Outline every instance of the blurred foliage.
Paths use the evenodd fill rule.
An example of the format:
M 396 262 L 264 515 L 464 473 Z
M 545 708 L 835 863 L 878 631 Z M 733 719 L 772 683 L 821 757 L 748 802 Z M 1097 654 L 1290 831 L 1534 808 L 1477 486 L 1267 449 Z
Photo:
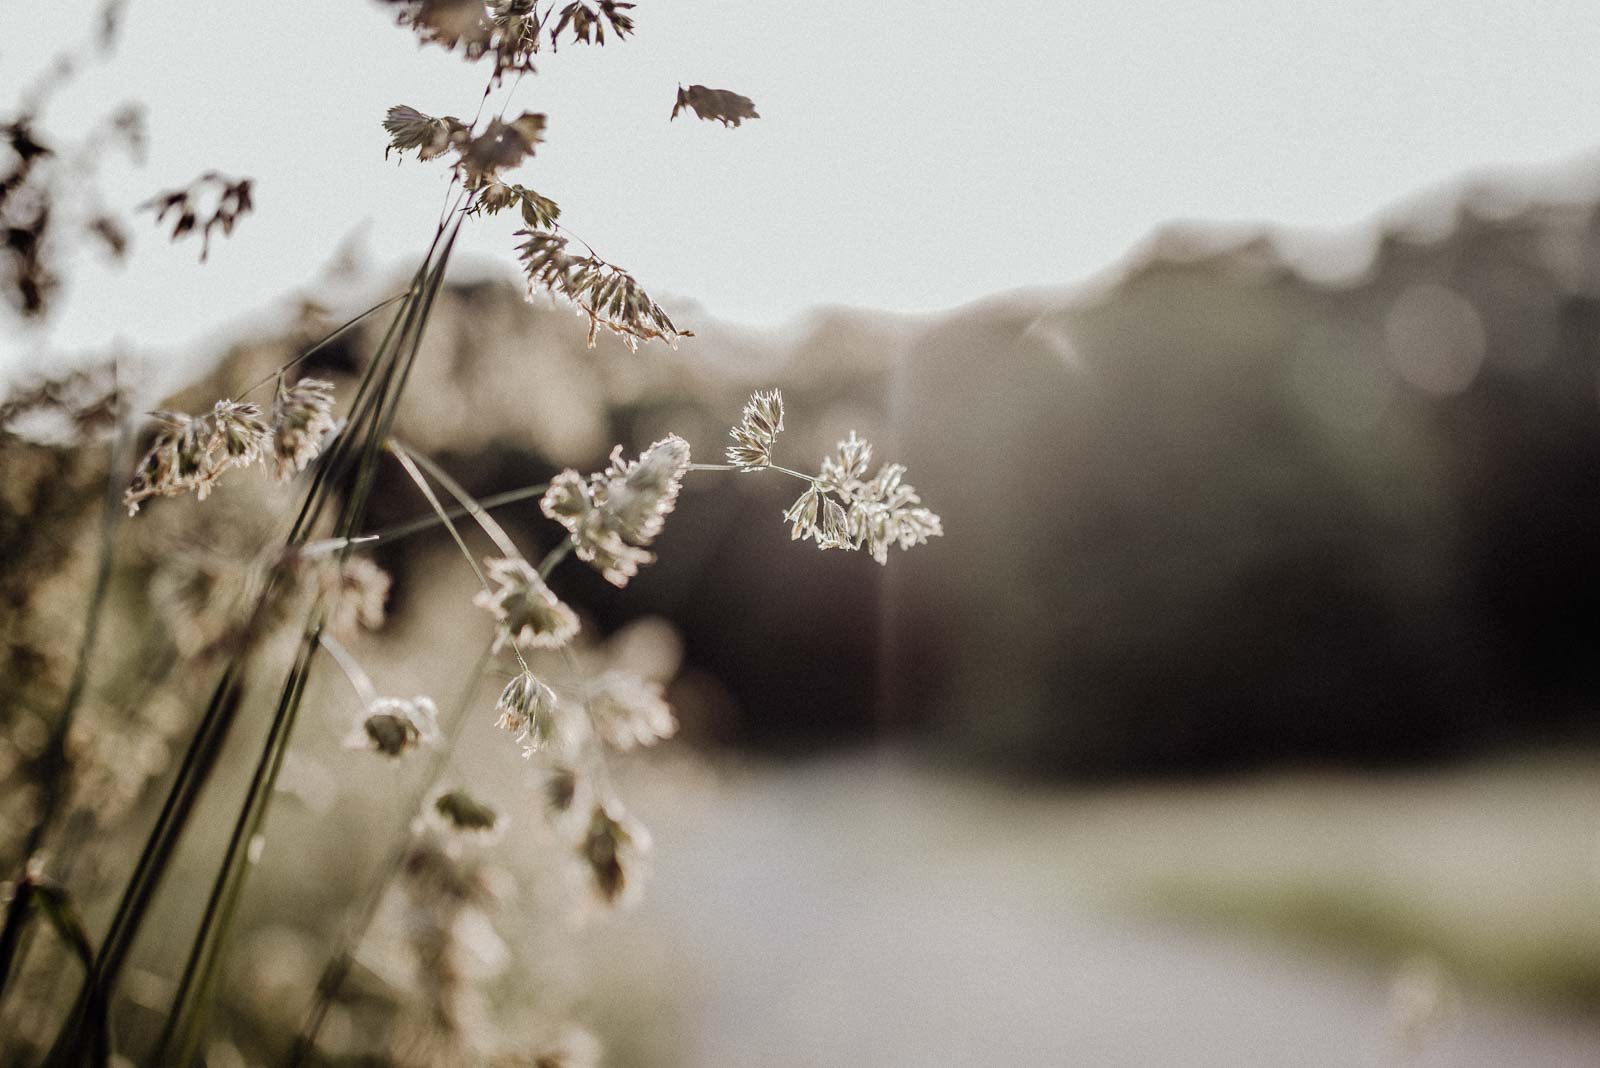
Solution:
M 922 482 L 960 498 L 943 509 L 951 531 L 939 559 L 908 560 L 892 579 L 900 628 L 892 658 L 906 716 L 937 721 L 956 755 L 1075 775 L 1204 770 L 1293 761 L 1401 762 L 1588 730 L 1600 688 L 1593 648 L 1600 631 L 1600 558 L 1591 551 L 1600 505 L 1590 485 L 1600 452 L 1595 370 L 1600 366 L 1600 223 L 1591 204 L 1539 204 L 1491 213 L 1472 196 L 1444 206 L 1450 225 L 1418 234 L 1402 216 L 1387 224 L 1366 268 L 1330 281 L 1290 262 L 1264 233 L 1241 240 L 1176 227 L 1076 301 L 1020 296 L 952 314 L 914 344 L 894 397 Z
M 916 462 L 917 481 L 945 514 L 950 534 L 880 570 L 870 559 L 795 552 L 782 522 L 788 487 L 730 473 L 693 480 L 626 600 L 589 569 L 561 570 L 551 584 L 607 635 L 644 615 L 667 617 L 683 636 L 685 668 L 669 692 L 691 741 L 790 753 L 871 737 L 915 737 L 958 759 L 1071 776 L 1127 775 L 1329 761 L 1389 763 L 1584 732 L 1595 703 L 1600 561 L 1590 549 L 1600 505 L 1589 484 L 1600 457 L 1596 394 L 1600 333 L 1600 222 L 1591 206 L 1532 205 L 1515 212 L 1480 213 L 1468 198 L 1446 230 L 1422 237 L 1392 226 L 1367 270 L 1333 281 L 1308 275 L 1262 239 L 1220 245 L 1194 232 L 1171 231 L 1091 293 L 1029 292 L 922 319 L 830 308 L 772 334 L 704 321 L 695 345 L 640 361 L 615 337 L 589 351 L 583 325 L 562 309 L 527 305 L 513 282 L 457 283 L 442 295 L 397 426 L 409 446 L 438 458 L 479 496 L 602 465 L 613 440 L 632 450 L 676 430 L 701 458 L 718 458 L 730 419 L 753 389 L 781 386 L 789 403 L 820 415 L 784 432 L 784 457 L 808 467 L 851 428 Z M 96 665 L 76 752 L 82 771 L 67 840 L 92 843 L 75 878 L 91 931 L 128 860 L 125 827 L 141 825 L 206 687 L 205 670 L 174 671 L 181 648 L 204 648 L 144 605 L 147 591 L 226 596 L 226 579 L 283 519 L 278 490 L 245 475 L 207 501 L 153 501 L 147 525 L 118 561 L 108 656 Z M 317 681 L 286 770 L 273 850 L 246 898 L 247 924 L 218 1009 L 230 1044 L 280 1054 L 347 903 L 380 871 L 396 797 L 422 785 L 338 749 L 350 717 L 337 680 Z M 41 444 L 35 427 L 0 439 L 8 479 L 0 513 L 7 666 L 0 743 L 8 805 L 25 822 L 30 756 L 62 694 L 82 617 L 107 442 Z M 1591 942 L 1535 931 L 1491 945 L 1437 923 L 1438 909 L 1355 876 L 1267 873 L 1256 850 L 1250 875 L 1203 873 L 1135 838 L 1168 872 L 1123 885 L 1165 911 L 1229 918 L 1390 955 L 1425 946 L 1463 976 L 1585 997 L 1600 974 Z M 642 1019 L 679 1010 L 657 931 L 589 944 L 561 924 L 528 923 L 502 933 L 522 970 L 485 970 L 484 989 L 507 1035 L 576 1006 L 635 1064 L 684 1059 L 674 1036 L 646 1033 Z M 389 630 L 362 651 L 393 692 L 414 692 L 458 669 L 475 625 L 467 580 L 441 534 L 376 551 L 393 578 Z M 329 1026 L 329 1046 L 355 1062 L 409 1011 L 388 935 L 402 925 L 387 903 Z M 309 322 L 238 344 L 171 406 L 192 411 L 257 381 L 327 327 Z M 156 1027 L 176 949 L 152 939 L 124 1006 L 133 1029 Z M 7 1026 L 43 1034 L 62 984 L 59 952 L 37 955 Z M 365 326 L 316 354 L 303 371 L 346 387 L 373 346 Z M 519 915 L 560 915 L 559 874 L 513 864 Z M 372 501 L 373 527 L 414 519 L 423 508 L 402 472 L 389 466 Z M 535 817 L 505 801 L 527 792 L 515 769 L 473 777 L 525 833 Z M 477 747 L 496 745 L 491 684 L 476 695 L 458 776 Z M 528 501 L 500 513 L 522 542 L 548 549 L 557 534 Z M 200 826 L 173 877 L 203 879 L 222 828 Z M 572 955 L 620 945 L 632 956 L 579 968 Z M 239 788 L 243 751 L 224 760 L 218 788 Z M 650 772 L 694 782 L 704 769 L 689 761 Z M 156 925 L 188 922 L 170 902 Z

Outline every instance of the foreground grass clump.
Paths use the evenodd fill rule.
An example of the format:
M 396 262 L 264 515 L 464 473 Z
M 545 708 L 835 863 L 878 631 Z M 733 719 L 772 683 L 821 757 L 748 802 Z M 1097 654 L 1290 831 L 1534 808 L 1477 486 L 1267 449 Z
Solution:
M 411 279 L 236 395 L 205 400 L 196 413 L 161 409 L 141 428 L 115 362 L 95 424 L 86 405 L 45 391 L 38 405 L 74 423 L 77 449 L 106 449 L 91 586 L 66 688 L 55 708 L 39 710 L 42 738 L 26 740 L 39 795 L 29 798 L 0 945 L 0 995 L 25 990 L 25 1040 L 50 1066 L 107 1065 L 116 1050 L 144 1064 L 191 1065 L 205 1061 L 247 889 L 259 868 L 297 862 L 273 836 L 275 800 L 306 789 L 293 742 L 306 719 L 337 709 L 349 724 L 337 762 L 414 766 L 420 791 L 396 791 L 401 827 L 369 882 L 335 904 L 344 931 L 303 995 L 298 1036 L 274 1044 L 295 1064 L 316 1059 L 370 937 L 399 942 L 398 1025 L 361 1055 L 396 1064 L 592 1064 L 597 1046 L 557 1005 L 534 1002 L 522 1035 L 492 1027 L 479 964 L 496 957 L 493 918 L 511 893 L 495 856 L 511 823 L 538 824 L 514 844 L 545 850 L 591 912 L 630 903 L 641 891 L 651 835 L 623 803 L 611 762 L 671 737 L 678 727 L 661 679 L 608 655 L 551 577 L 568 558 L 622 589 L 656 559 L 653 548 L 692 471 L 778 469 L 809 484 L 786 518 L 822 549 L 867 550 L 879 563 L 942 532 L 895 464 L 867 479 L 868 447 L 852 434 L 812 477 L 742 455 L 727 465 L 692 464 L 687 440 L 670 433 L 632 457 L 618 444 L 605 467 L 479 499 L 441 462 L 400 438 L 396 424 L 464 224 L 515 209 L 529 294 L 567 302 L 587 321 L 587 345 L 612 334 L 630 349 L 689 338 L 637 280 L 566 229 L 557 202 L 509 178 L 533 158 L 550 120 L 543 112 L 508 116 L 511 93 L 544 49 L 622 41 L 634 31 L 632 4 L 517 0 L 392 0 L 389 9 L 420 40 L 488 68 L 484 94 L 470 122 L 395 105 L 383 120 L 392 151 L 446 167 L 447 201 Z M 371 669 L 369 632 L 383 630 L 391 580 L 369 555 L 428 529 L 445 531 L 459 554 L 461 587 L 449 595 L 480 609 L 481 653 L 418 693 Z M 173 238 L 227 236 L 255 205 L 253 181 L 212 172 L 149 203 Z M 504 752 L 533 779 L 517 820 L 501 812 L 470 785 L 486 771 L 453 766 L 456 741 L 482 716 L 515 740 Z M 381 335 L 346 385 L 301 372 L 302 364 L 366 320 L 383 324 Z M 558 533 L 544 552 L 527 551 L 492 514 L 492 506 L 533 498 Z M 78 853 L 96 822 L 143 840 L 126 872 L 102 864 L 89 879 Z M 698 85 L 679 92 L 679 107 L 729 127 L 757 116 L 748 98 Z M 770 448 L 783 423 L 782 397 L 776 390 L 756 395 L 732 435 Z M 161 724 L 143 762 L 99 750 L 101 722 Z M 28 969 L 42 923 L 70 948 L 82 976 L 73 995 L 61 972 Z M 417 517 L 390 528 L 369 521 L 380 483 L 396 477 L 415 494 Z M 115 819 L 83 785 L 96 762 L 129 803 Z M 139 550 L 145 583 L 117 584 L 118 562 Z M 165 786 L 151 823 L 133 819 L 143 793 Z M 199 835 L 214 835 L 200 868 L 181 848 Z M 225 492 L 255 523 L 215 514 Z M 122 677 L 116 690 L 89 686 L 113 662 Z M 244 773 L 230 797 L 222 770 L 243 759 Z M 507 679 L 496 702 L 480 698 L 485 679 Z M 128 642 L 126 615 L 147 618 Z M 152 711 L 159 692 L 179 706 Z M 247 480 L 263 470 L 280 489 Z

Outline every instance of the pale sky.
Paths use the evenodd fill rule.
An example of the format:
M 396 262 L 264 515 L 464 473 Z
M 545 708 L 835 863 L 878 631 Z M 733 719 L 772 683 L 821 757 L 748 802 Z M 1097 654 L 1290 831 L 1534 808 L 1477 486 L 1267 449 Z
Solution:
M 977 5 L 905 0 L 637 0 L 638 34 L 620 45 L 563 48 L 519 87 L 513 108 L 549 112 L 548 141 L 517 177 L 562 204 L 563 222 L 657 293 L 691 296 L 717 316 L 770 326 L 820 302 L 925 312 L 1016 287 L 1077 282 L 1114 263 L 1167 219 L 1270 220 L 1294 226 L 1350 226 L 1408 194 L 1470 172 L 1566 163 L 1600 143 L 1600 21 L 1590 3 L 1487 0 L 1168 0 L 995 0 Z M 83 76 L 47 115 L 62 132 L 82 130 L 93 112 L 129 98 L 147 106 L 152 150 L 144 168 L 110 167 L 106 185 L 113 203 L 128 207 L 209 167 L 257 179 L 257 211 L 199 267 L 195 245 L 169 246 L 146 215 L 135 220 L 136 253 L 118 270 L 85 256 L 72 270 L 71 290 L 45 336 L 5 328 L 0 353 L 103 346 L 118 336 L 137 349 L 192 346 L 297 291 L 358 228 L 376 265 L 397 268 L 414 260 L 430 233 L 447 180 L 441 163 L 383 162 L 382 115 L 391 103 L 468 117 L 476 108 L 484 74 L 435 49 L 420 50 L 376 3 L 358 0 L 251 3 L 131 0 L 117 57 Z M 0 1 L 0 108 L 64 44 L 91 31 L 89 6 Z M 736 130 L 668 117 L 678 82 L 733 89 L 754 98 L 763 118 Z M 510 220 L 471 223 L 462 250 L 513 272 Z

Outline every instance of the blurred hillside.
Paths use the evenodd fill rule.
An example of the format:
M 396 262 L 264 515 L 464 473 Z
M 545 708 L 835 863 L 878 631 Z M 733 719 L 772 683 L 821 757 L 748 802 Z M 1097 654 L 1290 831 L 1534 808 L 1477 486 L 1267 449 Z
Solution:
M 792 750 L 892 729 L 934 739 L 954 755 L 1067 775 L 1191 771 L 1283 761 L 1390 763 L 1586 730 L 1600 685 L 1591 649 L 1597 628 L 1600 420 L 1596 397 L 1600 327 L 1600 231 L 1593 203 L 1507 203 L 1484 193 L 1414 220 L 1395 214 L 1365 269 L 1338 277 L 1279 251 L 1274 236 L 1175 226 L 1087 292 L 1026 291 L 923 319 L 831 308 L 778 332 L 738 329 L 690 307 L 673 313 L 699 334 L 679 350 L 584 349 L 581 324 L 562 309 L 529 304 L 511 282 L 456 285 L 434 322 L 402 422 L 405 439 L 436 454 L 482 494 L 541 480 L 561 466 L 598 467 L 613 440 L 642 446 L 670 428 L 689 439 L 699 460 L 720 460 L 725 429 L 752 388 L 781 387 L 791 413 L 779 457 L 804 467 L 853 427 L 897 461 L 947 523 L 945 539 L 879 568 L 863 555 L 837 560 L 790 542 L 780 517 L 789 487 L 759 476 L 697 475 L 660 544 L 661 561 L 620 595 L 581 568 L 557 577 L 608 628 L 639 614 L 666 614 L 684 629 L 701 711 L 689 728 L 711 740 Z M 237 347 L 194 402 L 252 381 L 310 333 Z M 374 340 L 355 333 L 308 365 L 317 374 L 349 374 Z M 399 475 L 375 503 L 376 524 L 414 516 L 422 506 Z M 531 505 L 507 509 L 534 541 L 554 536 Z M 391 552 L 381 562 L 397 571 L 396 612 L 405 613 L 407 559 Z

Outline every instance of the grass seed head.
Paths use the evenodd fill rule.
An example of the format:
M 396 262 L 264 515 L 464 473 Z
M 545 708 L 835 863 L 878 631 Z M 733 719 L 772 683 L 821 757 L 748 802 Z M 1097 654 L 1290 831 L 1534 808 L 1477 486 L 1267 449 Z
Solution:
M 377 698 L 358 716 L 346 742 L 347 747 L 374 751 L 391 758 L 398 758 L 421 745 L 436 745 L 440 736 L 437 721 L 437 706 L 427 696 L 418 696 L 411 699 L 384 697 Z
M 305 468 L 320 453 L 324 439 L 337 425 L 332 413 L 334 384 L 318 379 L 305 378 L 288 387 L 280 378 L 272 406 L 271 419 L 271 444 L 267 454 L 274 478 L 286 481 Z
M 487 559 L 487 575 L 492 588 L 477 594 L 473 602 L 488 611 L 498 624 L 492 650 L 497 652 L 509 645 L 523 650 L 562 647 L 574 637 L 580 627 L 576 614 L 556 597 L 533 567 L 520 557 Z
M 678 725 L 670 706 L 663 697 L 661 684 L 643 679 L 626 671 L 611 670 L 604 673 L 593 685 L 588 705 L 598 732 L 605 741 L 619 750 L 651 745 L 674 734 Z

